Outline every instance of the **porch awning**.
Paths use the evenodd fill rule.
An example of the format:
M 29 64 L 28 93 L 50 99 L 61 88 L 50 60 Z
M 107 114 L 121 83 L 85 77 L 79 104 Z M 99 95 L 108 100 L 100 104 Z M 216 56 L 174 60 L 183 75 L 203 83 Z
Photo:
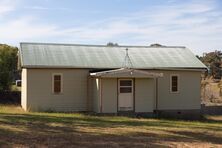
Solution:
M 140 70 L 127 68 L 120 68 L 122 69 L 117 69 L 113 70 L 105 71 L 93 73 L 90 73 L 90 76 L 95 77 L 112 78 L 124 78 L 128 77 L 133 78 L 152 78 L 163 77 L 163 73 L 149 72 L 144 70 Z

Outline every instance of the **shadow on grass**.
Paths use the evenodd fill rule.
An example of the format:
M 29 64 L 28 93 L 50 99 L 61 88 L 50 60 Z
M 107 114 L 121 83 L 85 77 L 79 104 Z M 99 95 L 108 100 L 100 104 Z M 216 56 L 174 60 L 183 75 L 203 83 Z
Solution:
M 193 124 L 190 122 L 175 120 L 167 120 L 163 119 L 151 120 L 134 120 L 134 118 L 118 117 L 100 117 L 84 115 L 76 116 L 59 116 L 52 113 L 42 114 L 22 114 L 4 113 L 0 113 L 0 143 L 6 144 L 25 145 L 49 145 L 64 146 L 64 144 L 68 144 L 77 146 L 96 147 L 115 147 L 122 146 L 126 147 L 139 146 L 143 147 L 150 146 L 156 147 L 163 146 L 161 142 L 191 142 L 195 141 L 208 142 L 215 144 L 222 144 L 222 138 L 215 135 L 210 135 L 204 131 L 217 132 L 222 132 L 222 127 L 214 124 L 222 123 L 211 120 L 207 120 L 200 124 Z M 86 130 L 79 130 L 78 127 L 84 127 L 95 128 L 105 130 L 108 128 L 125 127 L 139 128 L 144 128 L 147 132 L 130 132 L 124 135 L 100 133 L 99 131 L 94 133 Z M 168 133 L 162 137 L 157 131 L 164 131 Z M 155 134 L 148 131 L 157 130 Z M 184 128 L 189 128 L 189 131 L 184 131 Z M 204 130 L 198 132 L 194 130 L 196 129 Z M 17 127 L 20 131 L 12 130 Z
M 50 133 L 43 133 L 45 134 L 37 133 L 30 133 L 32 132 L 26 133 L 12 133 L 5 136 L 1 135 L 0 136 L 0 146 L 11 146 L 44 147 L 94 147 L 98 148 L 111 147 L 168 147 L 164 144 L 157 141 L 160 141 L 156 134 L 147 134 L 146 137 L 130 136 L 131 135 L 126 136 L 114 135 L 109 134 L 105 135 L 95 135 L 85 132 L 75 131 L 71 133 L 56 134 Z M 0 131 L 1 133 L 1 128 Z
M 112 120 L 112 116 L 108 117 L 104 117 L 92 116 L 84 115 L 80 117 L 76 116 L 65 117 L 63 116 L 56 116 L 48 114 L 46 115 L 42 115 L 35 114 L 37 115 L 27 114 L 14 114 L 0 113 L 2 119 L 6 119 L 4 121 L 8 124 L 18 124 L 16 125 L 27 123 L 38 124 L 43 123 L 41 124 L 48 123 L 60 123 L 64 124 L 81 125 L 93 127 L 104 127 L 102 128 L 108 127 L 137 126 L 158 127 L 162 127 L 167 128 L 165 127 L 173 128 L 186 127 L 188 126 L 201 128 L 205 129 L 214 130 L 219 131 L 217 130 L 222 130 L 222 127 L 217 127 L 217 125 L 214 129 L 214 126 L 210 127 L 208 127 L 200 125 L 191 124 L 192 121 L 190 122 L 179 120 L 169 120 L 165 119 L 149 120 L 149 123 L 145 120 L 133 120 L 137 118 L 135 118 L 123 117 L 123 119 L 121 119 L 122 117 L 118 117 L 114 116 Z M 220 122 L 215 122 L 211 120 L 206 120 L 205 123 L 218 123 Z M 175 124 L 178 123 L 180 124 Z
M 169 131 L 174 134 L 181 135 L 179 136 L 187 137 L 189 139 L 196 140 L 200 140 L 206 142 L 217 144 L 222 144 L 222 137 L 217 136 L 208 134 L 208 133 L 189 131 L 171 131 L 173 130 Z
M 133 120 L 137 118 L 122 117 L 110 116 L 106 117 L 102 116 L 94 116 L 86 115 L 82 114 L 82 116 L 67 116 L 69 117 L 50 115 L 50 113 L 49 113 L 45 115 L 43 114 L 38 115 L 37 113 L 36 115 L 30 114 L 14 114 L 0 113 L 2 119 L 6 119 L 4 121 L 0 121 L 0 123 L 5 121 L 6 123 L 4 124 L 12 124 L 23 125 L 24 123 L 28 124 L 30 123 L 34 125 L 36 124 L 55 123 L 59 123 L 67 125 L 81 126 L 96 127 L 100 127 L 104 128 L 109 127 L 124 127 L 128 126 L 143 127 L 148 127 L 169 128 L 196 128 L 206 130 L 218 131 L 222 131 L 222 126 L 218 126 L 214 124 L 222 124 L 222 121 L 218 121 L 207 119 L 199 121 L 188 121 L 172 119 L 163 119 L 149 120 L 148 122 L 145 120 L 138 120 L 140 119 L 135 120 Z M 202 124 L 195 124 L 198 122 Z

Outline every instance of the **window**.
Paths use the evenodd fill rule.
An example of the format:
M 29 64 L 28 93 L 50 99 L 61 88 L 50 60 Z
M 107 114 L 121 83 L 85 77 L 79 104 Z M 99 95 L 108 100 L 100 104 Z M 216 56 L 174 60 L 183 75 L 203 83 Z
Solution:
M 53 93 L 57 94 L 62 93 L 62 74 L 53 74 L 53 79 L 52 77 L 53 83 L 53 87 L 52 90 L 53 88 Z
M 170 87 L 171 93 L 178 93 L 179 91 L 179 75 L 171 75 L 170 80 L 170 85 L 171 89 Z
M 132 80 L 120 80 L 119 83 L 120 81 L 119 90 L 120 88 L 120 93 L 131 93 L 132 91 Z

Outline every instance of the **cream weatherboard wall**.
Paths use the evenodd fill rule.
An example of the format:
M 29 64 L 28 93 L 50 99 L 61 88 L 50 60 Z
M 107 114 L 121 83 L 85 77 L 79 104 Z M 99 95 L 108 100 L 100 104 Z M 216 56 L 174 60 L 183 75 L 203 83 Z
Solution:
M 199 71 L 193 71 L 179 70 L 177 71 L 160 71 L 158 72 L 162 72 L 164 76 L 163 77 L 158 79 L 158 109 L 161 110 L 185 110 L 196 109 L 200 109 L 200 105 L 201 99 L 200 94 L 201 76 L 201 72 Z M 177 93 L 171 93 L 170 90 L 170 77 L 173 73 L 179 76 L 179 92 Z
M 96 81 L 98 81 L 93 87 L 98 89 L 93 89 L 94 91 L 94 95 L 93 100 L 97 102 L 94 102 L 94 110 L 92 111 L 99 112 L 100 112 L 100 104 L 102 104 L 101 109 L 101 113 L 117 113 L 118 97 L 118 79 L 116 78 L 103 78 Z M 154 79 L 148 78 L 136 78 L 138 79 L 134 79 L 135 95 L 135 112 L 143 112 L 141 113 L 148 112 L 153 112 L 154 107 L 155 93 L 155 86 Z M 101 93 L 100 95 L 97 93 Z
M 100 79 L 101 81 L 101 96 L 102 102 L 101 100 L 102 106 L 102 113 L 117 113 L 117 93 L 118 95 L 117 88 L 117 79 L 115 78 L 104 78 Z
M 36 111 L 89 111 L 100 112 L 101 103 L 102 105 L 102 113 L 117 113 L 118 86 L 118 82 L 117 78 L 92 78 L 89 82 L 89 70 L 85 69 L 27 69 L 23 68 L 22 73 L 22 98 L 21 102 L 22 106 L 25 110 Z M 163 77 L 158 78 L 158 110 L 185 110 L 200 109 L 200 71 L 191 71 L 179 70 L 175 71 L 165 70 L 153 71 L 163 73 Z M 155 79 L 149 78 L 135 78 L 135 112 L 151 112 L 155 109 L 156 101 L 156 89 Z M 55 73 L 62 73 L 63 77 L 63 94 L 54 94 L 52 91 L 52 75 Z M 179 93 L 170 93 L 170 75 L 175 74 L 179 75 Z
M 153 112 L 154 108 L 155 94 L 155 80 L 151 78 L 145 78 L 147 79 L 142 78 L 140 79 L 135 79 L 135 112 L 143 112 L 141 113 L 149 112 Z
M 88 102 L 87 101 L 87 80 L 89 72 L 88 70 L 78 69 L 26 69 L 22 74 L 22 81 L 27 81 L 26 86 L 23 86 L 24 93 L 26 92 L 28 96 L 22 95 L 22 102 L 26 102 L 23 100 L 27 100 L 27 106 L 23 105 L 24 110 L 39 111 L 51 111 L 49 110 L 58 111 L 87 111 Z M 61 73 L 63 76 L 63 92 L 60 94 L 54 94 L 52 91 L 52 75 L 55 73 Z

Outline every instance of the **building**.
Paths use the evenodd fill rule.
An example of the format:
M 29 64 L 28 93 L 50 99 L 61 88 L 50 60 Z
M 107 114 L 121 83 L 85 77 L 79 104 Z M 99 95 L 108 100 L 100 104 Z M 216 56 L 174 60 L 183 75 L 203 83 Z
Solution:
M 91 45 L 61 44 L 41 43 L 21 43 L 20 53 L 22 70 L 22 93 L 21 104 L 23 109 L 27 111 L 56 111 L 63 112 L 86 111 L 92 111 L 98 113 L 112 113 L 114 114 L 128 112 L 139 114 L 153 113 L 157 111 L 163 113 L 186 114 L 200 113 L 200 88 L 201 74 L 206 68 L 204 64 L 200 62 L 192 52 L 185 47 L 167 46 L 113 46 Z

